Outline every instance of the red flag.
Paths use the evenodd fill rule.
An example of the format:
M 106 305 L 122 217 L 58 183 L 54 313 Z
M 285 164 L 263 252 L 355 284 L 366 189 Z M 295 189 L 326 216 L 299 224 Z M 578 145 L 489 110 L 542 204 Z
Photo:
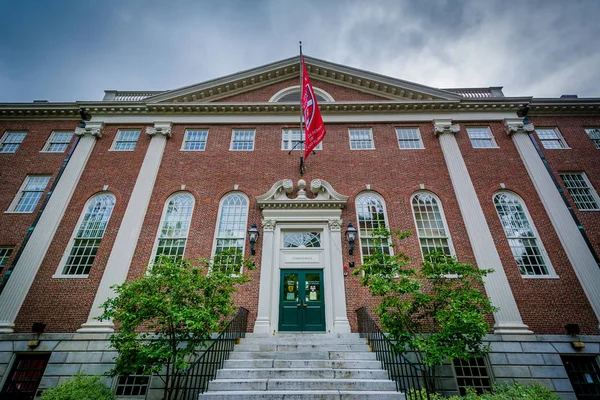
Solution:
M 312 151 L 323 139 L 326 133 L 324 125 L 314 92 L 308 75 L 303 56 L 302 58 L 303 77 L 302 88 L 302 95 L 301 100 L 304 117 L 305 127 L 305 142 L 304 159 L 306 160 L 308 156 Z

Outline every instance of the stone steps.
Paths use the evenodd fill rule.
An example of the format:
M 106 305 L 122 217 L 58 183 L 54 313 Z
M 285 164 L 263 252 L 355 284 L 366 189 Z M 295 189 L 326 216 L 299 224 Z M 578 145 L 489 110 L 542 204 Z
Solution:
M 221 370 L 218 370 L 216 379 L 210 382 L 206 393 L 200 395 L 200 399 L 226 400 L 243 399 L 269 399 L 302 400 L 306 399 L 343 400 L 405 400 L 404 394 L 397 392 L 395 383 L 388 379 L 388 374 L 364 340 L 356 334 L 279 334 L 275 336 L 263 334 L 248 334 L 235 348 Z

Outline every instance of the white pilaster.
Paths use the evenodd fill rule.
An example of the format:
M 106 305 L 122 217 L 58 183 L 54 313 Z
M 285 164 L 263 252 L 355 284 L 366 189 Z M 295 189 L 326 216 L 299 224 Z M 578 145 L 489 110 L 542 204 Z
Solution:
M 482 269 L 491 269 L 495 271 L 484 278 L 485 289 L 493 305 L 500 308 L 494 315 L 495 319 L 494 334 L 533 334 L 523 322 L 500 259 L 482 209 L 462 155 L 456 141 L 455 135 L 460 129 L 459 125 L 454 125 L 448 120 L 434 120 L 435 132 L 439 139 L 449 173 L 477 264 Z
M 331 275 L 333 308 L 333 332 L 342 333 L 349 333 L 351 330 L 347 315 L 345 291 L 345 284 L 343 272 L 343 264 L 341 234 L 341 227 L 342 221 L 338 219 L 329 220 L 328 226 L 330 235 L 330 243 L 331 249 L 330 253 L 331 267 L 329 270 Z
M 506 119 L 505 124 L 507 132 L 512 138 L 534 186 L 540 198 L 582 287 L 597 317 L 600 321 L 600 269 L 568 210 L 551 177 L 538 154 L 528 134 L 534 131 L 534 126 L 530 124 L 524 125 L 520 119 Z
M 103 123 L 87 122 L 86 128 L 76 128 L 75 133 L 80 139 L 42 214 L 35 229 L 25 247 L 0 298 L 0 332 L 5 333 L 13 332 L 15 320 L 56 232 L 59 224 L 62 219 L 96 142 L 96 138 L 101 138 Z
M 272 322 L 270 318 L 271 312 L 272 297 L 271 295 L 273 283 L 273 262 L 275 246 L 274 239 L 274 233 L 276 222 L 272 219 L 267 219 L 262 221 L 263 234 L 262 237 L 262 255 L 260 277 L 260 285 L 258 309 L 254 329 L 254 333 L 271 333 L 271 328 Z
M 109 333 L 114 332 L 114 324 L 110 321 L 97 321 L 96 318 L 102 313 L 101 306 L 113 293 L 111 286 L 121 284 L 125 282 L 136 247 L 161 162 L 167 139 L 171 136 L 171 122 L 155 122 L 154 127 L 146 128 L 146 133 L 152 137 L 135 184 L 102 278 L 89 314 L 88 319 L 77 332 L 84 333 Z

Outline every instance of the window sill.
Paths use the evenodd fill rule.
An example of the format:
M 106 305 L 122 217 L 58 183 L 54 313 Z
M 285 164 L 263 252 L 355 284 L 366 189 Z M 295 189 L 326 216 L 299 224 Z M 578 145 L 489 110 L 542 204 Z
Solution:
M 251 152 L 255 150 L 253 149 L 246 150 L 236 149 L 229 149 L 229 151 L 236 152 Z
M 48 154 L 61 154 L 65 152 L 67 150 L 59 151 L 46 151 L 42 150 L 40 151 L 39 152 L 39 153 Z
M 5 211 L 4 214 L 32 214 L 35 210 L 31 211 Z
M 131 152 L 135 151 L 135 149 L 127 150 L 111 149 L 107 150 L 110 152 Z
M 600 210 L 600 209 L 579 209 L 579 208 L 576 210 L 583 212 L 599 212 Z
M 368 150 L 366 151 L 372 150 L 376 150 L 375 148 L 371 148 L 357 149 L 352 149 L 352 148 L 349 150 L 354 151 L 359 151 Z
M 405 148 L 399 147 L 399 150 L 425 150 L 425 148 L 424 147 L 414 148 Z
M 524 279 L 560 279 L 560 276 L 559 276 L 555 274 L 551 274 L 547 275 L 522 275 L 520 276 Z
M 188 149 L 182 149 L 184 148 L 180 149 L 180 151 L 185 152 L 204 152 L 205 150 L 206 149 L 199 150 L 201 149 L 196 150 Z
M 54 279 L 87 279 L 89 276 L 89 274 L 77 275 L 67 275 L 59 274 L 55 274 L 51 277 Z
M 478 150 L 495 149 L 500 149 L 500 146 L 491 146 L 489 147 L 471 147 L 474 149 Z

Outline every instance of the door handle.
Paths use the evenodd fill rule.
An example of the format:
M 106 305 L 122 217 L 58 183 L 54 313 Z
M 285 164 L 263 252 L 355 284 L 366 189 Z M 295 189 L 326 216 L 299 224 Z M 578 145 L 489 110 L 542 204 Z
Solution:
M 305 307 L 307 307 L 307 304 L 305 303 L 302 305 Z
M 302 303 L 298 303 L 297 306 L 297 307 L 301 307 L 302 305 Z

